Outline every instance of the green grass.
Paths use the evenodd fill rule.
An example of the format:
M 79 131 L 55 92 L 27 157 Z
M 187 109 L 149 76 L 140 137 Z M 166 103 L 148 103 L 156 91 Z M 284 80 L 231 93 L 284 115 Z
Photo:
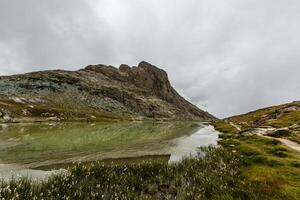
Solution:
M 107 165 L 99 162 L 88 164 L 79 164 L 69 169 L 69 173 L 53 176 L 46 181 L 38 183 L 34 183 L 30 180 L 25 178 L 8 182 L 2 182 L 0 189 L 0 197 L 6 199 L 79 199 L 167 199 L 267 199 L 271 198 L 262 192 L 259 185 L 255 183 L 245 182 L 241 168 L 242 162 L 239 156 L 219 148 L 209 147 L 207 148 L 202 148 L 201 154 L 194 158 L 189 158 L 175 164 L 169 164 L 162 162 L 144 162 L 136 164 L 111 164 Z
M 272 137 L 280 137 L 278 138 L 283 137 L 288 137 L 292 135 L 292 132 L 289 130 L 277 130 L 277 131 L 267 134 Z
M 298 143 L 299 145 L 300 143 L 300 131 L 293 131 L 291 136 L 290 136 L 287 138 L 293 141 Z
M 103 199 L 210 199 L 222 200 L 226 199 L 230 200 L 237 199 L 275 199 L 296 200 L 300 195 L 300 160 L 299 153 L 290 149 L 274 139 L 265 138 L 258 136 L 243 136 L 232 126 L 220 121 L 215 124 L 218 131 L 224 130 L 226 137 L 219 142 L 222 148 L 209 147 L 201 149 L 197 157 L 185 159 L 179 163 L 169 164 L 163 161 L 144 161 L 136 163 L 105 163 L 97 162 L 77 164 L 68 169 L 68 173 L 55 175 L 42 182 L 35 182 L 27 178 L 23 178 L 0 183 L 0 198 L 9 199 Z
M 286 110 L 287 108 L 300 107 L 300 102 L 293 102 L 293 103 L 276 106 L 271 107 L 262 109 L 244 114 L 228 118 L 224 121 L 229 121 L 234 123 L 240 126 L 244 130 L 255 128 L 262 126 L 270 126 L 278 129 L 282 128 L 286 128 L 296 124 L 300 126 L 300 110 Z M 300 129 L 296 130 L 280 130 L 269 134 L 269 136 L 276 137 L 282 137 L 287 138 L 300 144 Z M 217 128 L 221 127 L 223 133 L 222 137 L 226 138 L 227 137 L 236 132 L 237 131 L 228 131 L 228 127 L 231 124 L 220 122 L 214 126 Z
M 272 137 L 281 138 L 286 138 L 290 140 L 300 144 L 300 131 L 288 130 L 277 130 L 277 131 L 269 133 L 267 135 Z
M 292 111 L 285 111 L 286 108 L 295 107 L 300 106 L 300 102 L 295 102 L 287 104 L 260 109 L 255 111 L 240 115 L 231 117 L 226 120 L 228 120 L 235 123 L 236 124 L 240 125 L 243 129 L 251 128 L 251 127 L 259 125 L 264 126 L 266 125 L 276 127 L 274 128 L 278 128 L 287 127 L 296 124 L 300 124 L 300 110 Z M 272 120 L 267 120 L 269 119 L 274 119 Z
M 220 136 L 220 138 L 226 139 L 227 138 L 231 138 L 238 135 L 238 130 L 233 126 L 227 123 L 225 123 L 221 121 L 216 121 L 218 122 L 214 122 L 213 125 L 217 131 L 219 131 L 223 133 Z
M 228 123 L 231 122 L 239 126 L 243 131 L 247 131 L 250 129 L 266 126 L 270 126 L 278 129 L 283 128 L 287 128 L 294 125 L 300 125 L 300 110 L 297 110 L 297 107 L 300 107 L 300 101 L 287 104 L 260 109 L 256 111 L 251 112 L 241 115 L 231 117 L 219 122 L 213 125 L 217 128 L 215 129 L 220 129 L 222 133 L 221 138 L 226 139 L 226 138 L 239 137 L 241 134 L 236 134 L 237 130 L 229 130 L 235 128 Z M 300 128 L 296 129 L 274 131 L 267 134 L 272 137 L 285 138 L 300 144 Z
M 254 135 L 241 134 L 235 127 L 224 121 L 219 121 L 213 124 L 218 131 L 222 132 L 219 143 L 223 148 L 216 148 L 210 147 L 203 150 L 205 157 L 202 152 L 197 157 L 186 159 L 181 162 L 169 165 L 165 162 L 153 161 L 145 161 L 138 163 L 115 163 L 105 164 L 97 162 L 76 165 L 69 169 L 69 173 L 54 176 L 47 180 L 40 183 L 34 183 L 31 179 L 24 178 L 2 183 L 0 187 L 0 198 L 9 199 L 109 199 L 218 199 L 275 199 L 296 200 L 300 195 L 300 158 L 299 153 L 283 145 L 277 140 Z M 262 121 L 263 116 L 278 113 L 278 106 L 227 119 L 246 129 L 255 125 L 271 125 L 275 127 L 280 127 L 298 123 L 298 112 L 285 113 L 278 118 L 278 122 L 274 121 Z M 275 132 L 273 136 L 300 139 L 298 130 L 290 132 L 282 131 Z M 54 142 L 57 146 L 60 142 Z
M 250 128 L 253 124 L 258 123 L 263 123 L 265 122 L 260 120 L 264 117 L 262 116 L 278 113 L 278 111 L 279 107 L 273 106 L 275 107 L 271 107 L 258 110 L 257 111 L 251 112 L 245 114 L 232 117 L 228 118 L 229 121 L 234 122 L 234 123 L 239 125 L 244 129 Z
M 289 113 L 284 113 L 277 119 L 273 121 L 268 122 L 265 124 L 278 128 L 287 127 L 291 126 L 295 124 L 300 124 L 300 110 L 296 110 L 298 111 L 287 112 Z
M 76 109 L 71 107 L 65 107 L 49 100 L 47 103 L 31 103 L 31 107 L 26 104 L 21 103 L 13 101 L 14 100 L 8 99 L 0 98 L 0 110 L 8 110 L 12 118 L 14 118 L 14 121 L 21 122 L 28 122 L 45 121 L 49 121 L 49 117 L 55 117 L 62 121 L 99 121 L 103 122 L 108 121 L 106 122 L 115 121 L 132 121 L 135 117 L 127 113 L 117 113 L 107 112 L 102 110 L 86 107 L 76 107 Z M 28 112 L 24 115 L 24 111 Z M 4 120 L 0 118 L 0 122 Z
M 297 199 L 300 195 L 300 157 L 299 153 L 283 145 L 277 140 L 254 135 L 252 136 L 241 136 L 239 137 L 233 137 L 224 139 L 219 142 L 227 151 L 234 152 L 241 156 L 243 165 L 242 170 L 247 182 L 254 183 L 260 185 L 260 189 L 274 199 Z M 226 123 L 227 122 L 221 121 L 217 127 L 219 131 L 223 130 L 219 127 L 225 127 L 224 131 L 224 135 L 229 135 Z M 237 135 L 236 131 L 233 131 L 232 135 Z

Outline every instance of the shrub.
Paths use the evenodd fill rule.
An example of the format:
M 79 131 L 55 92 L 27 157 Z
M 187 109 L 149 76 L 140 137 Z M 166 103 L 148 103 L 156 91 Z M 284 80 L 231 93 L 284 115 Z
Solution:
M 272 140 L 268 140 L 267 139 L 266 144 L 274 145 L 275 146 L 281 144 L 281 142 L 275 139 L 270 139 Z
M 285 165 L 283 163 L 277 160 L 273 159 L 268 159 L 270 160 L 267 160 L 266 164 L 271 167 L 281 166 Z
M 272 149 L 270 153 L 276 156 L 281 157 L 287 157 L 288 156 L 287 149 L 282 147 L 278 147 L 273 149 Z
M 298 161 L 292 161 L 291 164 L 291 166 L 296 168 L 300 168 L 300 162 Z
M 287 137 L 291 136 L 291 131 L 283 129 L 282 130 L 278 130 L 272 133 L 268 134 L 269 136 L 276 137 Z

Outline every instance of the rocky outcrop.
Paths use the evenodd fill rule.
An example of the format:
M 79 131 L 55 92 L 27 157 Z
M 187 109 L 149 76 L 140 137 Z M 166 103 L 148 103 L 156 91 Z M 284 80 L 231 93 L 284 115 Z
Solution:
M 201 110 L 187 101 L 177 93 L 170 83 L 166 72 L 146 62 L 141 62 L 137 67 L 133 67 L 123 64 L 118 68 L 112 66 L 102 65 L 91 65 L 77 71 L 71 71 L 57 70 L 37 72 L 19 75 L 0 77 L 0 120 L 5 121 L 4 116 L 9 117 L 9 121 L 20 121 L 33 120 L 38 121 L 49 120 L 94 120 L 117 119 L 145 119 L 149 118 L 162 119 L 183 119 L 207 121 L 216 120 L 213 116 L 208 113 Z

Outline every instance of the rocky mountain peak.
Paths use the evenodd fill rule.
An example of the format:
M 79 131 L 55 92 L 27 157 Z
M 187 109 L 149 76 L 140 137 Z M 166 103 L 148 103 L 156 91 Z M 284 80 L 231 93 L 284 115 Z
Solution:
M 126 115 L 134 118 L 139 117 L 173 119 L 188 119 L 209 121 L 215 119 L 212 115 L 201 110 L 187 101 L 177 93 L 170 83 L 167 74 L 164 70 L 144 61 L 135 66 L 131 67 L 123 63 L 119 68 L 113 66 L 100 64 L 96 65 L 90 65 L 78 71 L 71 71 L 57 70 L 37 72 L 21 75 L 4 77 L 0 77 L 0 111 L 3 109 L 2 116 L 10 115 L 11 118 L 38 117 L 38 118 L 49 117 L 54 117 L 65 120 L 74 118 L 80 116 L 88 117 L 92 112 L 94 116 L 115 116 L 115 118 Z M 14 101 L 16 99 L 22 99 L 22 103 Z M 38 101 L 32 101 L 32 99 L 38 99 Z M 43 110 L 35 111 L 38 108 Z

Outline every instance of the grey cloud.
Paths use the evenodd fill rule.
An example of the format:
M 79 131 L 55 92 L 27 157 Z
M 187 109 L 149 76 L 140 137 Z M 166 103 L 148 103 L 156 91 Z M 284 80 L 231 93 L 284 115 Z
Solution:
M 282 103 L 300 99 L 300 82 L 298 76 L 300 72 L 299 62 L 300 42 L 300 15 L 299 11 L 300 4 L 299 0 L 289 0 L 285 1 L 277 0 L 223 0 L 162 0 L 158 1 L 138 0 L 59 0 L 47 1 L 29 0 L 25 1 L 9 0 L 1 0 L 0 5 L 0 74 L 9 74 L 48 69 L 61 68 L 74 70 L 89 64 L 101 63 L 117 65 L 124 63 L 135 65 L 141 60 L 145 60 L 165 69 L 168 73 L 172 83 L 179 92 L 194 103 L 219 117 L 242 113 L 264 106 Z

